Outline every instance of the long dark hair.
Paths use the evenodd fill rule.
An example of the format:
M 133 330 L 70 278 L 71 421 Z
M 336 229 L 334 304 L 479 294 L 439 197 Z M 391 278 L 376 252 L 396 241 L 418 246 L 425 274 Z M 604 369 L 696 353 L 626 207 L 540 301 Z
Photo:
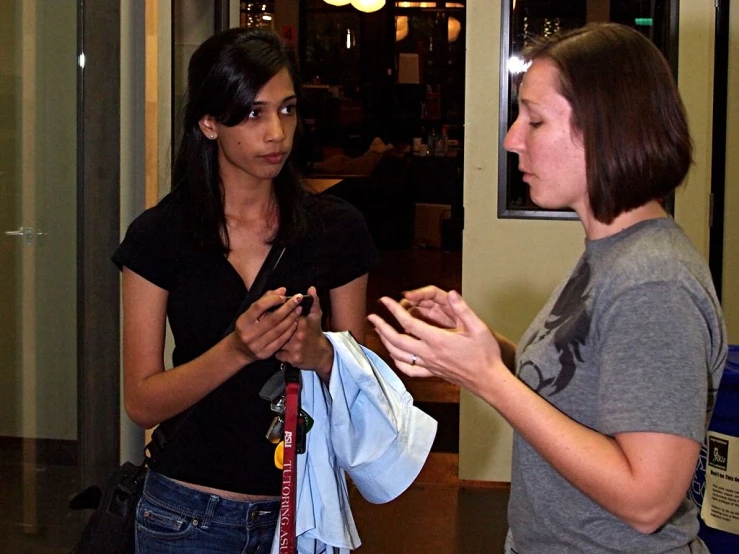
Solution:
M 248 116 L 258 91 L 282 69 L 287 68 L 298 96 L 300 83 L 292 52 L 271 30 L 234 28 L 213 35 L 200 45 L 191 57 L 188 68 L 188 84 L 182 130 L 183 134 L 173 166 L 172 189 L 182 192 L 189 209 L 199 241 L 206 248 L 228 253 L 230 248 L 224 209 L 224 191 L 219 174 L 217 142 L 205 138 L 198 123 L 204 115 L 209 115 L 225 126 L 236 126 Z M 279 212 L 279 227 L 271 242 L 281 246 L 287 244 L 302 234 L 307 226 L 304 204 L 305 192 L 291 151 L 278 177 L 274 178 L 274 192 Z
M 692 162 L 692 145 L 685 109 L 668 63 L 654 44 L 635 29 L 613 23 L 593 23 L 576 30 L 539 41 L 523 53 L 526 60 L 549 59 L 558 66 L 560 91 L 572 106 L 572 126 L 581 132 L 585 148 L 588 189 L 591 208 L 598 221 L 608 224 L 618 215 L 656 199 L 663 199 L 681 184 Z

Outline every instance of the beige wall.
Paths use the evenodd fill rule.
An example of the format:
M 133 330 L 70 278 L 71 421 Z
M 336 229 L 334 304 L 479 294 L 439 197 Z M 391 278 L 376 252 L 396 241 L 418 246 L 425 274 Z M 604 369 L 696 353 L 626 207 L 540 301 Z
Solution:
M 147 141 L 145 123 L 145 99 L 146 71 L 145 28 L 146 4 L 138 0 L 121 0 L 121 185 L 121 240 L 132 220 L 146 208 L 145 183 L 145 170 Z M 170 145 L 171 129 L 172 85 L 170 77 L 172 65 L 171 2 L 167 0 L 149 0 L 156 3 L 157 34 L 156 49 L 156 134 L 153 145 L 156 152 L 156 189 L 160 199 L 170 190 L 171 149 Z M 182 9 L 180 27 L 183 39 L 178 42 L 177 52 L 188 51 L 186 56 L 178 55 L 175 60 L 181 75 L 186 75 L 187 60 L 198 43 L 198 34 L 202 35 L 201 41 L 211 34 L 213 21 L 213 1 L 204 2 L 211 11 L 198 11 L 197 0 L 177 4 Z M 144 439 L 144 432 L 128 418 L 123 407 L 123 398 L 121 394 L 121 461 L 139 458 Z M 168 327 L 165 360 L 171 360 L 173 341 Z M 180 95 L 183 91 L 181 81 L 174 85 Z M 211 29 L 203 31 L 209 23 Z
M 730 14 L 730 34 L 728 111 L 726 181 L 726 194 L 724 240 L 723 294 L 722 300 L 731 344 L 739 344 L 739 3 L 734 2 Z
M 691 132 L 694 142 L 694 164 L 683 187 L 676 192 L 675 217 L 698 248 L 708 259 L 709 231 L 708 223 L 710 189 L 713 80 L 713 56 L 715 16 L 713 4 L 698 0 L 682 0 L 680 4 L 680 15 L 678 84 L 687 110 Z
M 501 2 L 495 1 L 469 3 L 467 21 L 467 67 L 476 69 L 466 73 L 465 225 L 463 255 L 463 292 L 466 299 L 491 326 L 517 340 L 555 286 L 566 274 L 582 252 L 584 235 L 578 222 L 503 220 L 497 218 L 497 169 L 499 65 L 500 52 L 498 31 L 501 27 Z M 710 171 L 710 130 L 712 95 L 713 3 L 697 0 L 683 0 L 680 4 L 680 32 L 679 83 L 688 112 L 695 145 L 695 165 L 688 176 L 687 185 L 676 198 L 676 218 L 699 249 L 708 256 L 708 218 Z M 510 477 L 511 436 L 509 427 L 492 409 L 470 394 L 462 393 L 460 404 L 460 478 L 475 480 L 508 481 Z
M 466 100 L 464 189 L 465 219 L 463 254 L 463 294 L 472 307 L 492 326 L 504 334 L 517 340 L 553 289 L 575 262 L 581 250 L 584 234 L 579 222 L 563 221 L 502 220 L 497 218 L 497 171 L 500 39 L 497 30 L 501 28 L 500 0 L 486 2 L 473 2 L 468 5 L 467 24 L 467 67 L 477 69 L 466 72 Z M 506 481 L 510 480 L 510 428 L 493 410 L 472 395 L 462 392 L 460 404 L 460 477 L 464 479 Z

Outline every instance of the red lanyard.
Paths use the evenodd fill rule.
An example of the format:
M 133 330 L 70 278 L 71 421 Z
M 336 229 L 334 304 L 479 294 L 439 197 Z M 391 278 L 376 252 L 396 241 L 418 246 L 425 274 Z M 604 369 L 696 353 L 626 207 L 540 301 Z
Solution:
M 300 386 L 300 371 L 290 366 L 285 366 L 285 373 L 285 410 L 284 449 L 282 479 L 280 518 L 279 554 L 296 554 L 296 492 L 297 470 L 296 457 Z

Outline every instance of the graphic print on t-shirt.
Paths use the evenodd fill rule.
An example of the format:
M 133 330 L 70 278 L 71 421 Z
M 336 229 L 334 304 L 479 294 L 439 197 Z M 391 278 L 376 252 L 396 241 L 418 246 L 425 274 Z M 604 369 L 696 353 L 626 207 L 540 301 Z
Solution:
M 591 271 L 588 262 L 584 261 L 575 271 L 563 289 L 541 329 L 522 349 L 522 361 L 519 371 L 519 377 L 535 391 L 546 396 L 556 394 L 566 388 L 574 376 L 578 363 L 583 361 L 581 353 L 581 346 L 585 345 L 590 325 L 591 316 L 586 307 L 590 292 L 589 287 Z M 547 360 L 547 364 L 537 364 L 526 352 L 531 348 L 537 350 L 536 360 Z M 553 357 L 547 354 L 538 355 L 552 348 L 557 352 Z

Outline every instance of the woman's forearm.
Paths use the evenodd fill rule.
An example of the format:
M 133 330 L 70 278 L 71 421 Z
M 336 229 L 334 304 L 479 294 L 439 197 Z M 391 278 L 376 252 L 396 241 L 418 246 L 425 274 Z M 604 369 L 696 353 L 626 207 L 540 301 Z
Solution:
M 494 386 L 490 385 L 478 394 L 494 407 L 530 445 L 570 483 L 602 507 L 640 532 L 649 533 L 657 529 L 674 513 L 688 488 L 700 445 L 686 438 L 656 433 L 626 433 L 615 438 L 604 435 L 577 422 L 561 412 L 512 374 L 507 372 Z
M 515 374 L 516 371 L 515 364 L 516 344 L 506 337 L 491 329 L 492 333 L 499 345 L 501 354 L 501 358 L 503 362 L 510 371 Z
M 130 418 L 144 428 L 149 428 L 186 410 L 203 398 L 253 360 L 249 359 L 241 350 L 230 344 L 232 340 L 230 336 L 222 340 L 205 353 L 191 361 L 166 371 L 158 371 L 139 381 L 129 378 L 125 379 L 125 408 Z M 132 359 L 128 364 L 136 364 Z

